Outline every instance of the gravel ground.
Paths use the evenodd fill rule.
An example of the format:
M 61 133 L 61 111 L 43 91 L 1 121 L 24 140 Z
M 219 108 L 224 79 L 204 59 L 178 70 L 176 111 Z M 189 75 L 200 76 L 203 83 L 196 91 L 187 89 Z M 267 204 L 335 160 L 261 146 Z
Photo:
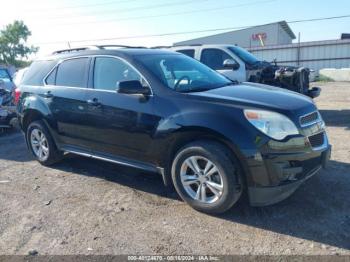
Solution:
M 304 184 L 288 199 L 276 205 L 263 208 L 253 208 L 242 202 L 227 213 L 219 216 L 209 216 L 195 211 L 181 201 L 174 192 L 165 189 L 159 176 L 155 174 L 144 173 L 103 162 L 91 160 L 75 156 L 69 156 L 62 162 L 50 168 L 44 167 L 34 161 L 27 151 L 22 134 L 17 132 L 0 136 L 0 255 L 20 254 L 25 255 L 34 250 L 41 254 L 53 255 L 62 254 L 257 254 L 279 255 L 284 254 L 350 254 L 350 143 L 350 83 L 321 83 L 322 94 L 316 101 L 326 122 L 330 141 L 333 146 L 333 154 L 329 169 L 322 171 Z

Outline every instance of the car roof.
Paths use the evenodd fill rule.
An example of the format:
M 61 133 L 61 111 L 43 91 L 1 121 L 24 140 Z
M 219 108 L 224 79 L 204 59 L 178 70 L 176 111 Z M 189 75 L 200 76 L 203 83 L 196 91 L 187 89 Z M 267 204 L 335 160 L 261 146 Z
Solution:
M 119 48 L 117 49 L 100 49 L 94 50 L 90 49 L 73 51 L 67 50 L 62 51 L 62 53 L 53 53 L 52 55 L 44 57 L 37 60 L 49 60 L 66 59 L 71 57 L 84 56 L 104 55 L 117 56 L 127 56 L 131 57 L 143 55 L 178 55 L 180 54 L 169 50 L 160 49 L 142 48 Z

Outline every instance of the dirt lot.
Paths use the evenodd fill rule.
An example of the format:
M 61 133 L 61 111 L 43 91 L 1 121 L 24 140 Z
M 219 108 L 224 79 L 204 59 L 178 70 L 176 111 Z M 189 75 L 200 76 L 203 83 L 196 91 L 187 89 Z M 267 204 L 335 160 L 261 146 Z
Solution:
M 22 134 L 17 132 L 0 136 L 0 254 L 26 254 L 33 249 L 42 254 L 218 254 L 350 254 L 350 83 L 322 83 L 322 95 L 316 101 L 328 125 L 328 134 L 333 147 L 333 154 L 329 169 L 320 173 L 308 181 L 289 199 L 279 204 L 263 208 L 253 208 L 241 203 L 223 216 L 209 216 L 195 211 L 178 199 L 175 193 L 164 189 L 161 178 L 154 174 L 149 174 L 98 161 L 94 161 L 75 156 L 69 156 L 61 163 L 51 168 L 43 167 L 31 158 L 26 148 Z

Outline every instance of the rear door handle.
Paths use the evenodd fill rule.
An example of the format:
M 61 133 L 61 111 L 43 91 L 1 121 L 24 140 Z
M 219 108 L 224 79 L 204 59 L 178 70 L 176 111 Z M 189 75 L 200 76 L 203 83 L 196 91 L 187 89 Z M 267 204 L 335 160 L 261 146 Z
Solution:
M 46 98 L 52 98 L 53 97 L 53 93 L 52 95 L 51 91 L 46 91 L 48 92 L 43 93 L 43 96 Z
M 101 104 L 98 100 L 97 98 L 95 98 L 87 100 L 87 104 L 93 106 L 97 107 L 101 105 Z

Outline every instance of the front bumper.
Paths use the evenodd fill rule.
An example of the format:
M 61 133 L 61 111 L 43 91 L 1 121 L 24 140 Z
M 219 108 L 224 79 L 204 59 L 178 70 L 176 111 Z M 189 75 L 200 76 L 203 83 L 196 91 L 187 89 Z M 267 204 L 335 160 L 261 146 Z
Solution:
M 255 159 L 250 160 L 250 172 L 254 172 L 251 180 L 248 184 L 248 193 L 251 206 L 264 206 L 274 204 L 283 200 L 290 196 L 301 184 L 314 175 L 321 169 L 326 167 L 331 155 L 331 148 L 325 133 L 325 142 L 322 146 L 315 149 L 306 146 L 298 150 L 294 149 L 294 151 L 291 149 L 283 151 L 275 152 L 269 147 L 267 147 L 261 151 Z

